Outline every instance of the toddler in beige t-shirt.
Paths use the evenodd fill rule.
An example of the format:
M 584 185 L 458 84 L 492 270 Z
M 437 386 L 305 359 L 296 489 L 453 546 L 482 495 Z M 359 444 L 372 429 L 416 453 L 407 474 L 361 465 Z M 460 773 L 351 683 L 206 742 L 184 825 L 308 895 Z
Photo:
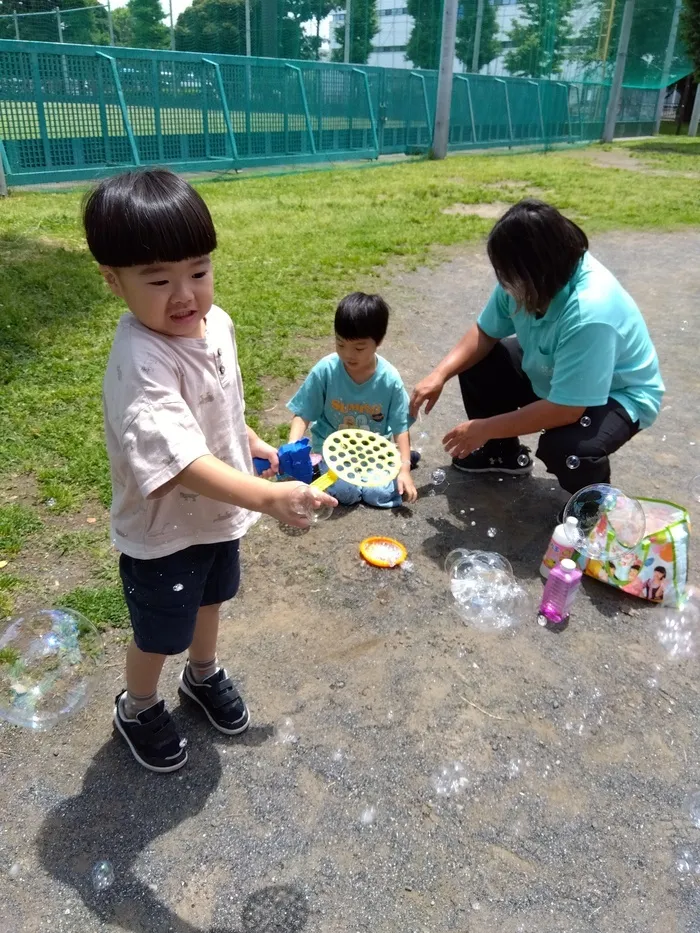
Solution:
M 224 734 L 239 734 L 249 726 L 249 710 L 216 655 L 220 604 L 235 596 L 240 581 L 239 542 L 261 511 L 291 525 L 306 526 L 309 520 L 299 513 L 300 483 L 272 483 L 252 475 L 252 456 L 270 460 L 270 475 L 278 471 L 277 452 L 245 424 L 243 391 L 232 320 L 214 304 L 211 254 L 216 247 L 216 233 L 206 204 L 191 186 L 170 171 L 135 171 L 104 181 L 85 199 L 84 222 L 88 245 L 113 293 L 123 299 L 129 312 L 119 320 L 104 380 L 103 407 L 113 490 L 112 531 L 120 554 L 120 571 L 134 635 L 126 655 L 126 688 L 115 700 L 114 723 L 138 762 L 152 771 L 177 771 L 187 762 L 186 746 L 156 689 L 166 655 L 190 652 L 180 679 L 180 690 L 199 706 L 213 725 Z M 313 492 L 316 503 L 337 504 L 329 495 Z

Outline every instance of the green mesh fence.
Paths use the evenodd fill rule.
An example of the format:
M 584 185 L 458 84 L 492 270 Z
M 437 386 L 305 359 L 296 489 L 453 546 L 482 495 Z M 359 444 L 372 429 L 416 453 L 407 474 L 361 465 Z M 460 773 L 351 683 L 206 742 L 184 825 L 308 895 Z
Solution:
M 435 108 L 443 0 L 355 0 L 347 0 L 340 9 L 312 0 L 196 0 L 167 29 L 158 0 L 129 0 L 129 6 L 112 11 L 96 3 L 55 9 L 18 12 L 20 0 L 0 0 L 0 33 L 11 38 L 0 40 L 0 155 L 11 183 L 80 179 L 131 165 L 162 163 L 193 171 L 335 159 L 376 158 L 381 154 L 426 152 L 430 145 Z M 604 125 L 621 26 L 623 0 L 461 0 L 458 18 L 450 138 L 452 149 L 567 143 L 599 139 Z M 653 133 L 660 90 L 691 70 L 675 29 L 677 0 L 637 0 L 616 130 L 617 136 Z M 50 42 L 23 41 L 23 30 L 49 31 Z M 63 42 L 71 29 L 93 45 Z M 111 38 L 128 40 L 134 48 L 103 47 Z M 172 43 L 191 47 L 184 53 L 167 48 Z M 160 49 L 137 48 L 147 40 Z
M 0 40 L 0 153 L 11 185 L 90 178 L 132 165 L 167 164 L 181 171 L 212 171 L 262 165 L 280 165 L 327 160 L 378 158 L 379 154 L 425 152 L 430 146 L 437 88 L 437 72 L 261 58 L 34 43 Z M 600 138 L 608 98 L 609 86 L 459 73 L 455 78 L 450 133 L 451 148 L 462 149 L 577 142 Z M 642 126 L 641 120 L 652 120 L 658 92 L 641 89 L 626 90 L 622 108 L 624 127 Z

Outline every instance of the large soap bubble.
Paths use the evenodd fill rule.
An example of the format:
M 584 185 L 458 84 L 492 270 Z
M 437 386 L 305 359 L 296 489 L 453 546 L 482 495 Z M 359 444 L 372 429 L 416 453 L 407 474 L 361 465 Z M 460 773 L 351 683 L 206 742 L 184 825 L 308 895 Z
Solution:
M 450 580 L 450 587 L 455 603 L 456 610 L 466 625 L 485 632 L 496 632 L 511 629 L 519 625 L 534 608 L 526 591 L 516 582 L 509 562 L 500 555 L 493 552 L 474 551 L 464 553 L 446 561 Z
M 313 486 L 300 485 L 294 492 L 292 498 L 293 498 L 292 509 L 295 513 L 308 519 L 311 525 L 330 518 L 334 510 L 333 506 L 324 504 L 320 495 Z
M 667 606 L 660 607 L 659 614 L 656 618 L 657 634 L 658 640 L 671 660 L 679 660 L 697 657 L 700 652 L 700 592 L 697 588 L 690 586 L 685 589 L 679 600 L 678 608 Z
M 595 484 L 583 488 L 571 497 L 564 511 L 564 522 L 566 534 L 572 546 L 580 553 L 592 559 L 597 559 L 609 553 L 611 546 L 616 552 L 633 550 L 642 540 L 645 533 L 646 522 L 643 507 L 639 501 L 624 494 L 621 490 L 606 484 Z M 570 517 L 576 518 L 577 524 L 565 522 Z
M 42 609 L 10 621 L 0 633 L 0 718 L 12 724 L 36 730 L 46 730 L 83 707 L 87 701 L 92 680 L 103 652 L 102 639 L 94 625 L 80 613 L 65 609 Z
M 503 570 L 512 577 L 513 573 L 511 564 L 506 558 L 495 552 L 457 548 L 450 552 L 445 559 L 445 570 L 451 578 L 453 571 L 459 564 L 459 568 L 456 572 L 456 577 L 462 577 L 468 575 L 474 567 Z

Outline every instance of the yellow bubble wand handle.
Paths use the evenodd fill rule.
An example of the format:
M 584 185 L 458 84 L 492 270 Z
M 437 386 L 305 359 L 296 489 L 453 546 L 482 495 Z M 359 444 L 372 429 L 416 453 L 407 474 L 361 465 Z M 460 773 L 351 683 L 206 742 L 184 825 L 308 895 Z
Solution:
M 338 480 L 338 476 L 333 471 L 329 470 L 320 476 L 310 484 L 312 488 L 317 489 L 322 492 L 324 491 L 334 484 Z

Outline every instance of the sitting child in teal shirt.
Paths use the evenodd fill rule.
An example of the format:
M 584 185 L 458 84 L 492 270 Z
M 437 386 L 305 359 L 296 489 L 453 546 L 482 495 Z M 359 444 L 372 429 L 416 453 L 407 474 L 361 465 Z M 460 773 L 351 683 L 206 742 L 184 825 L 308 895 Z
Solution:
M 335 318 L 336 352 L 318 362 L 287 406 L 293 414 L 289 438 L 290 443 L 301 439 L 310 424 L 313 451 L 320 454 L 326 438 L 335 431 L 345 427 L 361 428 L 385 437 L 392 437 L 401 454 L 402 468 L 397 480 L 383 487 L 361 489 L 341 480 L 327 490 L 341 505 L 352 505 L 360 502 L 380 508 L 394 508 L 401 505 L 403 496 L 409 503 L 417 500 L 417 492 L 411 477 L 410 423 L 408 397 L 398 370 L 376 353 L 388 329 L 389 307 L 380 296 L 358 292 L 346 296 L 337 307 Z

